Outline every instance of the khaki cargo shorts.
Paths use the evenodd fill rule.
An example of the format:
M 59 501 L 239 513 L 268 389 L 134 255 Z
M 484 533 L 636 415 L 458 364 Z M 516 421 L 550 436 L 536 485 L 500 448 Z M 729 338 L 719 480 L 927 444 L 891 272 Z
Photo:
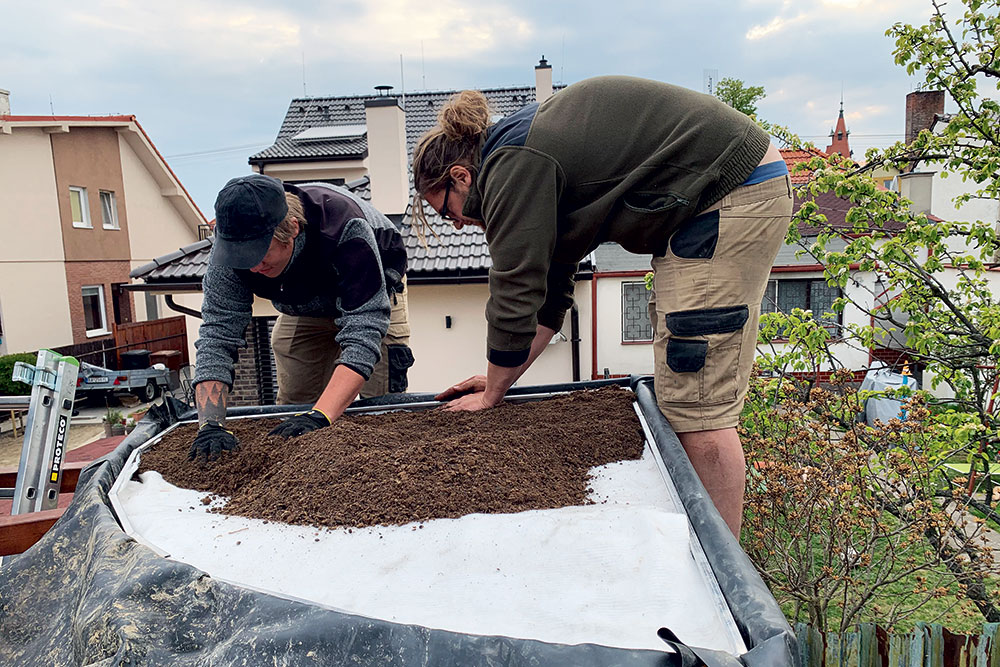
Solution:
M 293 316 L 280 314 L 274 326 L 271 339 L 278 376 L 277 404 L 312 404 L 319 398 L 329 381 L 341 354 L 341 349 L 335 338 L 339 331 L 334 318 Z M 405 391 L 407 387 L 407 369 L 413 364 L 413 357 L 408 346 L 410 333 L 407 302 L 408 291 L 404 279 L 402 291 L 390 296 L 392 306 L 388 331 L 381 344 L 381 355 L 370 377 L 359 392 L 362 399 Z
M 791 183 L 787 175 L 752 185 L 739 187 L 672 235 L 664 256 L 652 259 L 653 289 L 648 306 L 653 333 L 655 372 L 655 391 L 659 407 L 677 433 L 723 429 L 736 426 L 744 403 L 755 353 L 761 302 L 773 262 L 787 232 L 792 209 Z

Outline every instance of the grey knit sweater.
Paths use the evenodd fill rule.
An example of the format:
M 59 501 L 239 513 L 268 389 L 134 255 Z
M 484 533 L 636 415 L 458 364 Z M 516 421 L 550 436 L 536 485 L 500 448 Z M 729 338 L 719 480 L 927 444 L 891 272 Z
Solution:
M 299 194 L 305 209 L 307 224 L 295 240 L 292 258 L 280 276 L 270 279 L 210 262 L 203 284 L 202 323 L 196 343 L 197 356 L 194 383 L 217 379 L 232 388 L 234 377 L 233 367 L 240 347 L 246 347 L 244 335 L 251 318 L 255 294 L 270 299 L 278 312 L 289 315 L 313 317 L 332 317 L 340 330 L 335 338 L 341 349 L 340 362 L 368 379 L 380 357 L 381 341 L 387 332 L 390 316 L 390 291 L 398 286 L 405 269 L 405 251 L 401 267 L 395 250 L 403 248 L 398 230 L 388 219 L 369 204 L 342 188 L 319 183 L 297 186 L 285 185 L 285 189 Z M 386 256 L 386 245 L 394 246 Z

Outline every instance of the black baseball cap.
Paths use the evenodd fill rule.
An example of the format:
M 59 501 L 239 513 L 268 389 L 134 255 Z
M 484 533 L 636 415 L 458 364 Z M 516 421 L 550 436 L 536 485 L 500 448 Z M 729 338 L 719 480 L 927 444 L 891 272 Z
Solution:
M 240 269 L 249 269 L 259 264 L 267 253 L 275 229 L 285 217 L 288 209 L 282 184 L 278 179 L 261 174 L 251 174 L 232 179 L 220 190 L 215 203 L 216 218 L 214 248 L 211 258 L 213 263 Z

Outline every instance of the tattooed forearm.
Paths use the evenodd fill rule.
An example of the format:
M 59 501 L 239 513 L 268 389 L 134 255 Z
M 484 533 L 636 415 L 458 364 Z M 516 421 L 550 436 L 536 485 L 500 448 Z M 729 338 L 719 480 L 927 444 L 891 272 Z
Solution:
M 201 382 L 196 385 L 196 402 L 199 419 L 199 425 L 203 425 L 207 421 L 215 421 L 221 423 L 225 422 L 228 397 L 228 386 L 222 382 L 209 380 Z

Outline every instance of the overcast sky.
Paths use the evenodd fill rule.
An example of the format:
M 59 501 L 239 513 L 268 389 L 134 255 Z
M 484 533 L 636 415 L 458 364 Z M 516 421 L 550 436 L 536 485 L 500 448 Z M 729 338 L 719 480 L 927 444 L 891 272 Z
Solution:
M 598 74 L 625 74 L 653 78 L 701 90 L 706 68 L 766 89 L 767 97 L 757 105 L 760 115 L 826 147 L 842 98 L 856 158 L 872 145 L 885 145 L 903 137 L 904 99 L 917 82 L 892 62 L 892 41 L 883 34 L 895 21 L 923 25 L 931 13 L 930 0 L 741 0 L 581 1 L 496 0 L 489 2 L 446 0 L 210 0 L 132 1 L 0 0 L 0 88 L 9 90 L 13 115 L 75 115 L 134 114 L 207 217 L 212 219 L 215 194 L 229 177 L 248 172 L 247 157 L 272 143 L 292 97 L 365 94 L 381 83 L 410 91 L 533 85 L 534 67 L 542 55 L 551 63 L 555 82 L 568 84 Z

